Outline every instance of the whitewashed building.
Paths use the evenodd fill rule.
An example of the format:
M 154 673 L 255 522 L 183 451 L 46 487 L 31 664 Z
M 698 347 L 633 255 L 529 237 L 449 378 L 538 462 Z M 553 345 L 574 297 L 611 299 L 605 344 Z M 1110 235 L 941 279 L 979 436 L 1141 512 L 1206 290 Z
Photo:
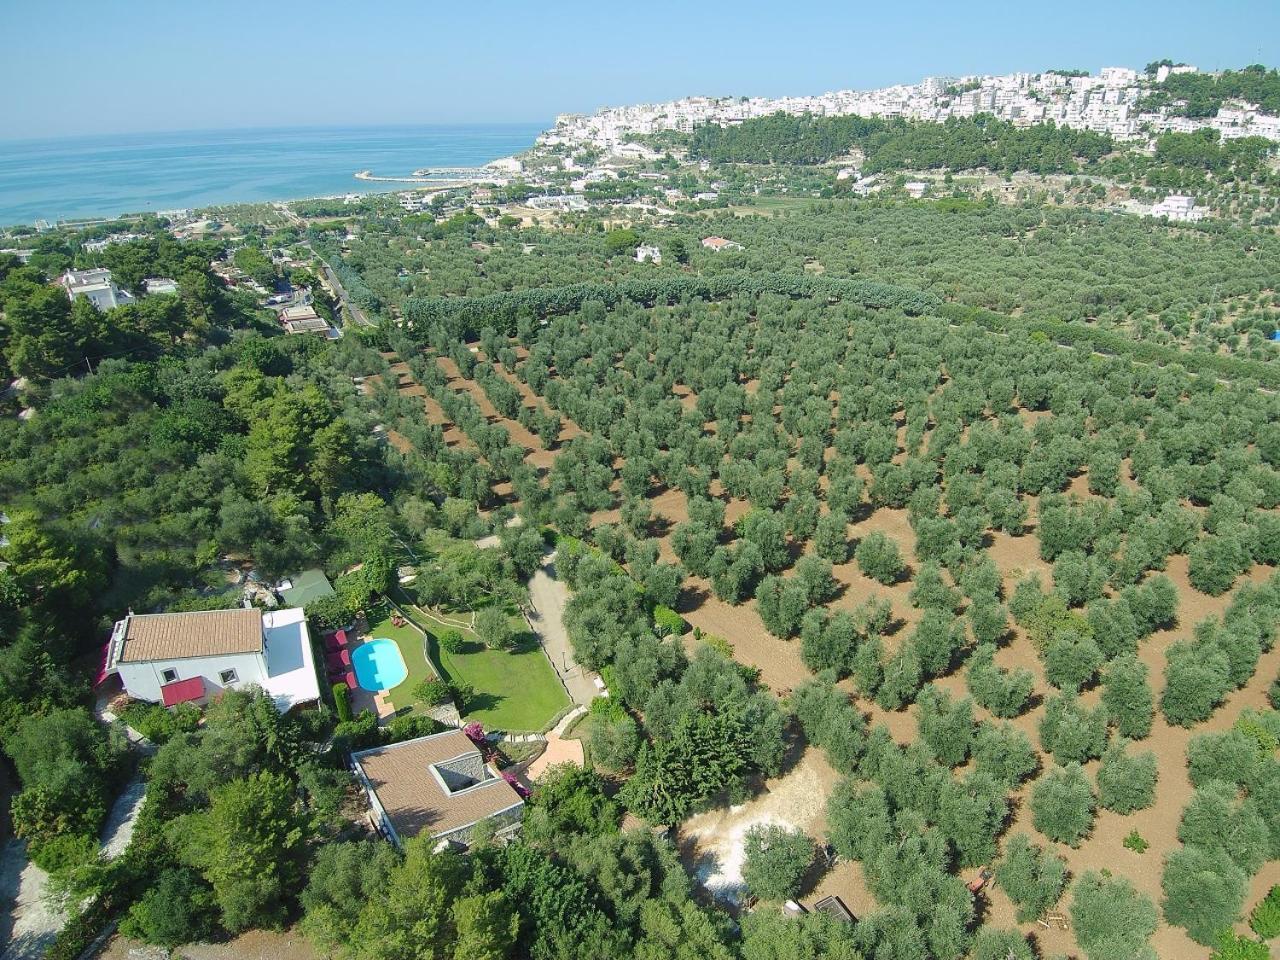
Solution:
M 146 295 L 150 296 L 155 295 L 178 295 L 180 291 L 177 283 L 173 278 L 146 278 L 144 281 Z
M 281 711 L 319 699 L 319 686 L 305 614 L 300 607 L 265 612 L 254 607 L 227 610 L 139 615 L 131 614 L 115 624 L 106 654 L 105 675 L 117 674 L 130 697 L 171 706 L 184 702 L 203 702 L 228 689 L 241 689 L 255 684 L 271 696 Z
M 662 260 L 662 256 L 660 248 L 655 245 L 641 244 L 636 248 L 635 255 L 635 260 L 640 263 L 649 262 L 656 264 L 661 264 Z
M 1165 217 L 1172 221 L 1187 222 L 1196 222 L 1203 219 L 1205 212 L 1203 208 L 1197 208 L 1192 196 L 1172 194 L 1167 196 L 1151 208 L 1150 215 L 1154 217 Z
M 68 270 L 58 281 L 73 301 L 81 297 L 86 298 L 99 310 L 108 310 L 116 307 L 135 302 L 135 297 L 127 291 L 120 288 L 114 283 L 110 270 L 103 268 L 96 268 L 85 270 Z

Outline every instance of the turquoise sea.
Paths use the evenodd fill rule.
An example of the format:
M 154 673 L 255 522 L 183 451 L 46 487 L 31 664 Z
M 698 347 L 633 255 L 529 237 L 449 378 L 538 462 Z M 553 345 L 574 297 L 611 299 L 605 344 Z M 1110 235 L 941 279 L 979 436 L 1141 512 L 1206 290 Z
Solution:
M 354 173 L 365 168 L 380 176 L 405 176 L 422 167 L 475 166 L 528 149 L 545 124 L 524 123 L 273 129 L 137 134 L 44 140 L 0 141 L 0 224 L 111 216 L 237 202 L 256 202 L 338 194 L 391 191 L 399 185 L 355 180 Z

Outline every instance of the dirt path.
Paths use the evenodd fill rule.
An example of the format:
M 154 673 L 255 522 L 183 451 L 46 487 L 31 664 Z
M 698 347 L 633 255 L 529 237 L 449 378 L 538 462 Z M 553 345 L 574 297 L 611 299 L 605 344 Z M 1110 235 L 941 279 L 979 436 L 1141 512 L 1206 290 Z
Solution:
M 595 683 L 596 674 L 585 669 L 576 661 L 563 619 L 564 610 L 568 600 L 568 587 L 558 579 L 552 552 L 529 580 L 530 623 L 553 667 L 556 671 L 574 703 L 585 706 L 601 692 Z
M 6 945 L 0 960 L 33 960 L 43 955 L 65 922 L 65 911 L 46 902 L 48 875 L 27 858 L 25 841 L 11 839 L 0 853 L 0 897 L 8 907 L 0 921 L 0 932 L 5 934 Z
M 173 952 L 172 956 L 193 960 L 314 960 L 318 955 L 307 939 L 295 927 L 282 931 L 253 930 L 224 943 L 186 945 Z M 99 956 L 100 960 L 167 960 L 172 954 L 165 948 L 149 947 L 117 935 L 109 941 L 106 948 Z
M 135 825 L 145 799 L 146 787 L 145 781 L 140 778 L 134 778 L 124 789 L 116 799 L 104 825 L 102 833 L 102 856 L 108 860 L 114 859 L 122 854 L 127 848 L 132 838 Z

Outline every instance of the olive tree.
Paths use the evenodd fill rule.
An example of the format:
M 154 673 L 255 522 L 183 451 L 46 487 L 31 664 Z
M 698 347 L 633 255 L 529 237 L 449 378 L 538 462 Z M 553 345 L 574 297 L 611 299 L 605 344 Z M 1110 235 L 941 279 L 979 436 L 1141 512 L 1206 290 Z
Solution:
M 1084 771 L 1077 762 L 1061 767 L 1055 767 L 1037 781 L 1032 790 L 1030 804 L 1035 828 L 1050 839 L 1077 847 L 1090 830 L 1094 820 L 1096 802 L 1093 790 Z
M 1154 904 L 1126 879 L 1088 870 L 1074 884 L 1070 915 L 1076 939 L 1089 960 L 1157 960 L 1157 955 L 1148 942 L 1158 926 L 1158 915 Z
M 880 531 L 874 531 L 860 541 L 855 551 L 855 558 L 861 571 L 864 575 L 885 585 L 891 585 L 899 581 L 905 572 L 905 566 L 896 543 Z
M 1026 833 L 1018 833 L 1011 837 L 1005 845 L 1005 854 L 995 867 L 995 880 L 1017 908 L 1017 922 L 1026 923 L 1039 917 L 1056 904 L 1060 898 L 1066 882 L 1067 871 L 1065 862 L 1058 856 L 1034 843 Z
M 1154 801 L 1157 776 L 1157 762 L 1155 754 L 1149 751 L 1131 755 L 1126 751 L 1127 741 L 1118 738 L 1104 753 L 1097 777 L 1100 806 L 1118 813 L 1126 814 L 1149 807 Z
M 814 857 L 814 842 L 800 830 L 786 828 L 776 825 L 757 825 L 748 830 L 745 840 L 745 862 L 743 868 L 743 878 L 748 887 L 760 897 L 770 900 L 783 900 L 791 898 L 798 892 L 800 884 Z

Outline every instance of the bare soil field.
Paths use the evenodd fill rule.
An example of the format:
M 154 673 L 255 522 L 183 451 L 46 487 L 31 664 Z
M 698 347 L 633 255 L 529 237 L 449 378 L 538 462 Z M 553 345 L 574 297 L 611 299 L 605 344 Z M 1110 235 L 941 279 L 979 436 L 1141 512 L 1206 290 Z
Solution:
M 321 955 L 295 927 L 284 931 L 254 930 L 223 943 L 186 945 L 173 952 L 172 956 L 184 960 L 314 960 Z M 102 960 L 166 960 L 172 955 L 163 947 L 149 947 L 117 935 L 112 937 L 98 957 Z
M 1092 833 L 1076 848 L 1052 843 L 1034 830 L 1026 801 L 1031 784 L 1014 794 L 1007 837 L 1022 831 L 1062 855 L 1074 877 L 1087 870 L 1108 869 L 1129 879 L 1158 905 L 1163 858 L 1176 847 L 1179 815 L 1193 793 L 1185 768 L 1186 744 L 1197 733 L 1229 729 L 1244 708 L 1265 709 L 1267 687 L 1280 671 L 1280 646 L 1264 655 L 1250 684 L 1233 694 L 1210 720 L 1190 730 L 1169 727 L 1158 713 L 1152 735 L 1132 748 L 1155 753 L 1159 772 L 1156 806 L 1125 817 L 1100 809 Z M 825 842 L 825 802 L 838 777 L 819 750 L 808 749 L 791 769 L 742 806 L 696 815 L 681 828 L 681 851 L 686 863 L 713 893 L 733 893 L 740 881 L 742 837 L 752 824 L 767 822 L 789 823 L 807 831 L 817 842 Z M 677 609 L 693 627 L 727 640 L 737 660 L 760 671 L 760 683 L 782 697 L 812 677 L 800 656 L 800 641 L 775 638 L 765 629 L 752 600 L 735 606 L 716 599 L 705 579 L 687 576 Z M 1186 556 L 1174 556 L 1165 572 L 1179 590 L 1179 623 L 1144 640 L 1139 649 L 1158 701 L 1168 647 L 1191 634 L 1196 622 L 1224 612 L 1235 590 L 1214 599 L 1189 586 Z M 863 576 L 853 559 L 832 569 L 843 590 L 830 606 L 848 610 L 874 596 L 887 597 L 900 627 L 885 643 L 890 652 L 909 634 L 921 615 L 909 602 L 911 579 L 886 587 Z M 1052 586 L 1052 566 L 1040 558 L 1035 526 L 1038 499 L 1028 496 L 1028 530 L 1019 537 L 993 531 L 986 549 L 1002 574 L 1006 600 L 1022 577 L 1037 572 L 1046 588 Z M 1055 692 L 1045 681 L 1042 663 L 1024 632 L 1015 626 L 997 654 L 997 663 L 1005 668 L 1026 667 L 1037 679 L 1033 707 L 1011 722 L 1036 744 L 1045 698 Z M 1072 932 L 1015 923 L 1014 908 L 1000 888 L 990 884 L 982 895 L 987 918 L 997 926 L 1016 927 L 1036 937 L 1044 956 L 1077 952 Z M 451 359 L 439 358 L 451 389 L 468 391 L 488 418 L 503 425 L 516 443 L 530 450 L 528 462 L 549 467 L 556 453 L 542 451 L 537 436 L 497 414 L 479 384 L 460 377 Z M 816 880 L 807 896 L 838 894 L 857 916 L 874 912 L 878 906 L 867 891 L 859 863 L 842 863 Z M 876 530 L 894 539 L 913 572 L 918 566 L 914 536 L 905 510 L 881 508 L 849 525 L 851 545 Z M 658 539 L 662 561 L 674 562 L 670 531 L 688 518 L 686 497 L 678 490 L 660 489 L 650 499 L 654 521 L 649 532 Z M 907 744 L 917 737 L 916 707 L 890 713 L 862 698 L 855 701 L 871 723 L 883 723 L 897 742 Z M 1206 960 L 1210 951 L 1190 941 L 1180 929 L 1161 924 L 1152 942 L 1160 958 Z M 1253 879 L 1245 912 L 1280 878 L 1280 864 L 1270 863 Z M 963 669 L 933 683 L 956 697 L 967 695 Z M 511 371 L 499 365 L 499 372 L 518 388 L 526 405 L 544 403 Z M 726 498 L 726 529 L 751 508 L 746 501 Z M 1094 499 L 1084 473 L 1071 479 L 1067 492 L 1081 500 Z M 466 442 L 430 398 L 422 397 L 429 419 L 448 425 L 458 442 Z M 1123 848 L 1122 839 L 1135 829 L 1151 846 L 1143 855 Z M 697 404 L 693 391 L 679 383 L 673 390 L 687 411 Z M 1265 581 L 1273 569 L 1257 566 L 1237 583 Z M 616 509 L 595 513 L 594 524 L 620 522 L 620 512 Z M 1053 414 L 1042 411 L 1019 411 L 1027 427 Z M 561 441 L 582 433 L 566 417 Z M 1081 694 L 1085 705 L 1096 705 L 1100 694 L 1096 687 Z M 416 397 L 422 389 L 410 380 L 400 390 Z M 1121 470 L 1121 483 L 1134 486 L 1127 462 Z M 994 720 L 986 710 L 974 706 L 978 720 Z M 1085 767 L 1091 778 L 1097 775 L 1096 760 Z M 839 686 L 853 695 L 853 685 L 846 680 Z M 906 429 L 899 423 L 900 446 Z M 1070 893 L 1059 907 L 1070 906 Z

